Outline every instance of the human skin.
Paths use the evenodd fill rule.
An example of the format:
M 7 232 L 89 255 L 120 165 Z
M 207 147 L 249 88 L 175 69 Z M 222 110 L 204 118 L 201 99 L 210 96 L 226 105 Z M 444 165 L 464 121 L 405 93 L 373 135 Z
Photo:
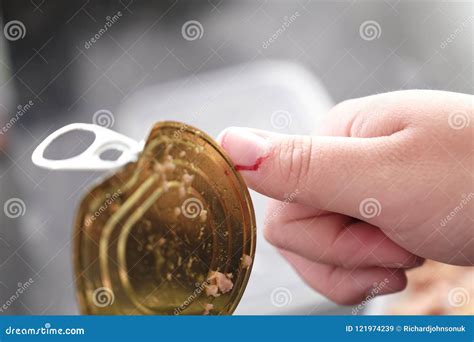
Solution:
M 353 304 L 363 301 L 377 283 L 385 282 L 378 295 L 401 291 L 406 285 L 405 270 L 422 265 L 425 258 L 456 265 L 474 265 L 474 153 L 474 96 L 440 91 L 411 90 L 387 93 L 342 102 L 333 108 L 311 136 L 291 136 L 253 129 L 232 127 L 224 130 L 217 139 L 234 162 L 250 188 L 271 198 L 264 229 L 265 238 L 277 248 L 309 285 L 335 302 L 342 304 Z

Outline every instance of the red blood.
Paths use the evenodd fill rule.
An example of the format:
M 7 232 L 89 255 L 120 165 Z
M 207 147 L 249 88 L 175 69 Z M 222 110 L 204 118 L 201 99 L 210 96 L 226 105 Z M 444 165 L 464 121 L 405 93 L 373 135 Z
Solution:
M 261 164 L 268 156 L 264 156 L 257 159 L 255 163 L 252 165 L 235 165 L 235 170 L 240 171 L 254 171 L 258 170 Z M 225 136 L 222 138 L 221 145 L 225 150 L 226 141 L 225 140 L 226 136 Z
M 235 165 L 235 169 L 238 171 L 244 170 L 245 171 L 254 171 L 258 170 L 263 161 L 267 158 L 263 157 L 262 157 L 257 159 L 255 164 L 251 165 Z

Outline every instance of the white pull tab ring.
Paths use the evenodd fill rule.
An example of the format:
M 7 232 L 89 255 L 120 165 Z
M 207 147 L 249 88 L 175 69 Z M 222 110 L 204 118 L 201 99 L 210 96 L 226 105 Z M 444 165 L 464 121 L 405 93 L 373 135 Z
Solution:
M 41 142 L 32 154 L 32 161 L 37 166 L 53 170 L 105 170 L 119 167 L 136 160 L 138 155 L 143 148 L 143 142 L 140 143 L 130 138 L 104 127 L 92 124 L 79 123 L 75 123 L 63 127 L 50 134 L 45 140 Z M 95 140 L 85 151 L 78 155 L 67 159 L 56 160 L 46 159 L 44 155 L 45 150 L 55 139 L 64 134 L 76 130 L 88 131 L 95 134 Z M 115 160 L 105 160 L 100 157 L 103 152 L 113 149 L 122 152 L 120 156 Z

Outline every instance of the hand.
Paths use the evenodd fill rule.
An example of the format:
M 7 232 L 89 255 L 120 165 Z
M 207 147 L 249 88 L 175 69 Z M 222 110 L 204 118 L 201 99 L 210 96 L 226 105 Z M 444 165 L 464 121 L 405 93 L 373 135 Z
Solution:
M 418 266 L 427 258 L 458 265 L 474 265 L 474 190 L 473 167 L 474 96 L 438 91 L 401 91 L 346 101 L 333 108 L 328 115 L 326 123 L 317 128 L 317 134 L 313 136 L 292 136 L 245 128 L 227 128 L 218 139 L 244 177 L 249 187 L 272 198 L 265 222 L 264 235 L 269 242 L 276 246 L 308 284 L 337 303 L 352 304 L 362 301 L 372 290 L 375 283 L 385 282 L 378 294 L 397 292 L 406 286 L 405 270 Z

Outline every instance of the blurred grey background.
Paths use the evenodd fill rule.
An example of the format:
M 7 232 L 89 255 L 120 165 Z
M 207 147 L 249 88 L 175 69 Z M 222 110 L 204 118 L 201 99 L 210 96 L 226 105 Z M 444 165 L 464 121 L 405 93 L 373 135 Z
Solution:
M 66 173 L 43 170 L 31 165 L 31 154 L 42 138 L 63 125 L 74 122 L 92 122 L 97 111 L 110 111 L 114 122 L 112 128 L 138 139 L 144 138 L 153 122 L 165 119 L 183 120 L 197 126 L 214 136 L 227 125 L 253 126 L 291 133 L 310 133 L 311 128 L 331 105 L 345 99 L 400 89 L 425 88 L 446 90 L 473 94 L 473 32 L 474 4 L 469 1 L 210 1 L 164 1 L 154 2 L 130 0 L 91 2 L 87 1 L 24 1 L 2 0 L 0 10 L 3 32 L 0 36 L 0 202 L 2 208 L 13 197 L 24 204 L 19 216 L 0 211 L 0 306 L 8 304 L 1 314 L 74 314 L 78 312 L 74 291 L 71 261 L 71 229 L 74 211 L 85 189 L 102 176 L 97 172 Z M 326 314 L 348 310 L 336 308 L 309 289 L 279 259 L 272 264 L 273 250 L 260 237 L 255 270 L 238 313 Z M 79 136 L 71 136 L 54 147 L 57 153 L 70 157 L 86 147 L 86 140 Z M 271 301 L 271 292 L 280 287 L 288 288 L 292 298 L 284 305 L 280 306 Z M 34 282 L 20 297 L 10 300 L 18 287 L 30 280 Z M 261 223 L 264 199 L 253 194 L 258 217 Z M 182 29 L 197 20 L 197 37 Z M 271 119 L 279 111 L 285 113 L 283 126 Z M 6 28 L 16 23 L 20 30 L 19 37 Z M 100 33 L 104 26 L 113 21 L 104 33 Z M 99 39 L 90 44 L 91 38 L 97 35 Z

